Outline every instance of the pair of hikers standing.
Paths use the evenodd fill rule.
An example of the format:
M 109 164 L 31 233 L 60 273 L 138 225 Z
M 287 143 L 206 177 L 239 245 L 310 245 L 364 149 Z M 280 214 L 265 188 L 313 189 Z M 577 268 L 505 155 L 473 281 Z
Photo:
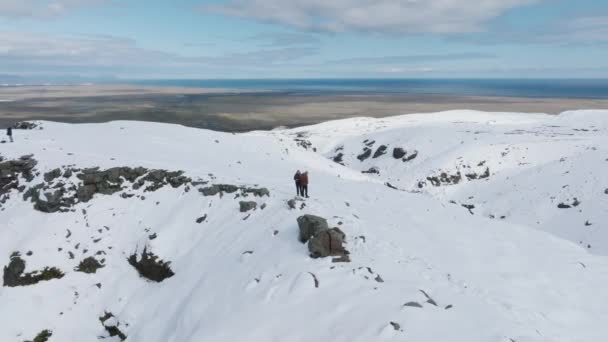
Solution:
M 308 176 L 308 172 L 306 171 L 302 173 L 298 170 L 294 176 L 294 179 L 298 196 L 302 196 L 308 198 L 308 181 L 309 183 Z

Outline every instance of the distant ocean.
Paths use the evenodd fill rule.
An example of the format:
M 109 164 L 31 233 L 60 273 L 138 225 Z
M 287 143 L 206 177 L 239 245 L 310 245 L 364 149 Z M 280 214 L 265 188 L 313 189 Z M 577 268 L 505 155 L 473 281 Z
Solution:
M 330 94 L 334 93 L 353 94 L 426 94 L 464 96 L 494 96 L 544 98 L 565 98 L 608 99 L 608 79 L 242 79 L 218 80 L 157 80 L 131 81 L 127 83 L 143 85 L 191 87 L 240 89 L 246 91 L 255 91 L 260 90 L 304 94 Z

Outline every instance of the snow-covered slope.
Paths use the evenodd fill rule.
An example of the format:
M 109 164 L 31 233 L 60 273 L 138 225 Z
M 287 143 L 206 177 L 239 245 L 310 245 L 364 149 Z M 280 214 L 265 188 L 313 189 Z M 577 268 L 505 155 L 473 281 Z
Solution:
M 64 276 L 28 286 L 0 287 L 0 341 L 29 341 L 46 328 L 53 333 L 49 341 L 121 340 L 153 342 L 246 341 L 519 341 L 605 341 L 607 337 L 608 234 L 603 229 L 608 221 L 606 212 L 608 112 L 572 112 L 558 116 L 453 112 L 431 115 L 411 115 L 386 119 L 351 119 L 296 129 L 234 135 L 163 124 L 134 122 L 76 125 L 41 122 L 42 130 L 15 131 L 15 144 L 0 144 L 0 156 L 9 161 L 31 153 L 37 163 L 29 181 L 27 173 L 20 176 L 20 189 L 13 189 L 0 210 L 0 256 L 6 269 L 16 259 L 25 261 L 25 273 L 56 266 Z M 345 233 L 351 262 L 334 264 L 331 258 L 310 259 L 307 246 L 298 241 L 298 217 L 305 214 L 322 216 Z M 149 173 L 138 173 L 142 186 L 123 178 L 122 189 L 107 189 L 88 198 L 85 187 L 89 167 L 124 167 L 183 171 L 188 180 L 166 175 L 158 184 Z M 156 283 L 143 278 L 127 259 L 134 254 L 141 255 L 144 248 L 168 263 L 174 275 Z M 28 189 L 42 183 L 50 193 L 60 190 L 66 200 L 57 212 L 23 199 Z M 290 209 L 286 202 L 296 195 L 291 175 L 298 169 L 310 171 L 310 198 Z M 77 272 L 80 262 L 91 256 L 103 266 L 94 273 Z M 214 194 L 210 186 L 226 183 L 243 189 Z M 257 209 L 241 213 L 240 201 L 256 201 Z M 360 162 L 365 142 L 370 145 L 371 157 Z M 387 154 L 372 158 L 380 145 L 387 145 Z M 397 160 L 392 156 L 396 146 L 407 152 Z M 442 178 L 454 183 L 459 169 L 461 181 L 447 186 Z M 344 166 L 331 160 L 340 152 Z M 360 173 L 376 166 L 380 174 Z M 560 202 L 572 208 L 558 209 Z
M 342 163 L 350 168 L 365 171 L 375 168 L 379 173 L 371 174 L 374 179 L 388 183 L 402 190 L 427 193 L 445 203 L 468 206 L 473 214 L 533 227 L 547 231 L 587 248 L 592 254 L 608 255 L 608 230 L 604 229 L 608 216 L 608 111 L 581 111 L 564 113 L 558 116 L 523 114 L 499 114 L 457 111 L 428 115 L 416 115 L 374 120 L 352 120 L 349 131 L 341 131 L 342 122 L 319 125 L 310 140 L 330 159 L 342 153 Z M 393 158 L 394 148 L 401 148 L 408 153 L 403 157 Z M 386 154 L 373 159 L 376 150 L 383 145 L 387 147 Z M 361 162 L 357 157 L 364 153 L 364 147 L 370 150 L 370 157 Z M 446 175 L 442 181 L 441 173 Z

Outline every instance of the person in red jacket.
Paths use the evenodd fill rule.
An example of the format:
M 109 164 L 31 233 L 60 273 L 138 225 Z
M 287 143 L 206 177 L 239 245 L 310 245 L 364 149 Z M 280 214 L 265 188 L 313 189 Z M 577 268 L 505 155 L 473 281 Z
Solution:
M 308 194 L 308 182 L 309 184 L 308 172 L 306 171 L 300 175 L 300 177 L 301 195 L 307 198 L 309 197 Z

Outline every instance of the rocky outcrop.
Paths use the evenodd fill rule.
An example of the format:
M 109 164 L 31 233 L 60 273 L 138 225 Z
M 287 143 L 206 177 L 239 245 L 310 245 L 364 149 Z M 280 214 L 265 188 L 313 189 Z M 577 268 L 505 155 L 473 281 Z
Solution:
M 39 127 L 36 123 L 24 121 L 25 122 L 19 122 L 13 125 L 12 128 L 14 129 L 31 130 L 35 129 Z M 42 129 L 41 126 L 40 129 Z
M 136 269 L 141 276 L 152 281 L 161 282 L 166 279 L 172 277 L 174 273 L 169 266 L 171 262 L 166 262 L 159 260 L 157 256 L 150 252 L 149 253 L 145 247 L 139 259 L 137 253 L 133 254 L 128 258 L 128 262 Z
M 323 218 L 318 216 L 312 215 L 304 215 L 297 218 L 299 229 L 299 242 L 305 243 L 314 236 L 322 231 L 328 230 L 329 228 L 327 221 Z
M 445 172 L 441 172 L 438 176 L 430 176 L 426 178 L 433 186 L 438 187 L 444 185 L 453 185 L 458 184 L 462 180 L 462 176 L 459 170 L 456 174 L 449 174 Z M 420 184 L 419 187 L 421 187 Z
M 4 267 L 3 282 L 3 286 L 9 287 L 26 286 L 37 284 L 42 281 L 46 281 L 54 279 L 61 279 L 65 274 L 55 267 L 47 267 L 40 271 L 36 271 L 24 274 L 26 264 L 24 260 L 20 258 L 19 254 L 15 253 L 11 257 L 9 265 Z
M 0 196 L 4 195 L 13 190 L 23 191 L 25 189 L 25 185 L 20 184 L 22 179 L 30 183 L 34 178 L 34 169 L 38 163 L 31 154 L 26 156 L 23 156 L 18 159 L 0 162 Z
M 270 196 L 270 191 L 266 188 L 245 187 L 227 184 L 218 184 L 198 189 L 205 196 L 214 196 L 218 194 L 221 196 L 225 193 L 231 194 L 240 191 L 240 195 L 246 197 L 250 194 L 256 197 Z
M 192 183 L 191 179 L 183 175 L 183 171 L 150 170 L 140 167 L 133 168 L 129 167 L 116 167 L 104 170 L 97 168 L 80 169 L 74 168 L 57 168 L 43 174 L 44 183 L 34 185 L 25 191 L 23 198 L 34 203 L 34 208 L 39 211 L 49 213 L 69 211 L 75 204 L 89 202 L 96 194 L 111 195 L 129 188 L 136 190 L 142 188 L 144 192 L 155 191 L 166 186 L 177 187 Z M 6 162 L 13 169 L 17 165 L 27 177 L 28 181 L 33 180 L 32 169 L 36 165 L 36 161 L 26 156 L 19 160 Z M 6 188 L 15 188 L 18 184 L 18 177 L 11 176 L 12 186 Z M 74 183 L 70 178 L 74 176 L 82 183 Z M 134 195 L 123 193 L 123 198 L 128 198 Z M 6 175 L 12 175 L 9 171 Z

